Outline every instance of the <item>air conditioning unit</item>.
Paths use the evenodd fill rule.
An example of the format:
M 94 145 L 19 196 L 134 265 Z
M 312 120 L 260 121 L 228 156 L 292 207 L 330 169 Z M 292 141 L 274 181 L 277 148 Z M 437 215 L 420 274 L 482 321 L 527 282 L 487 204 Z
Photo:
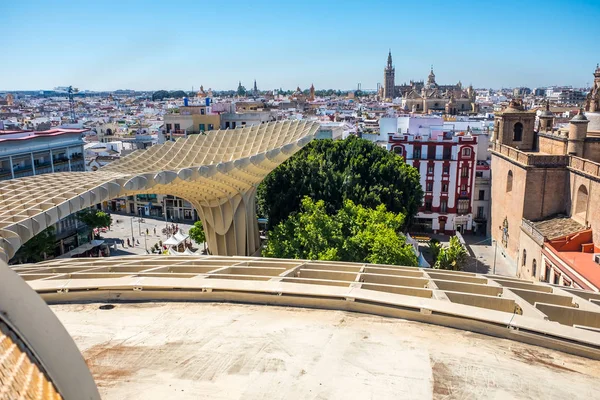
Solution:
M 593 259 L 595 263 L 600 264 L 600 253 L 595 253 L 597 254 L 593 254 Z

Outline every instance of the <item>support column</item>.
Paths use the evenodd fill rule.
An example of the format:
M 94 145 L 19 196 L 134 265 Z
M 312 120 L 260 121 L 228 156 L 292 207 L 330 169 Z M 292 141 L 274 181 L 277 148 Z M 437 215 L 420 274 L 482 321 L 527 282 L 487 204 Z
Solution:
M 53 154 L 52 149 L 49 150 L 50 154 L 51 170 L 54 174 L 55 171 L 54 169 Z
M 256 188 L 253 188 L 244 193 L 239 193 L 229 198 L 220 199 L 213 204 L 206 204 L 199 201 L 190 201 L 198 212 L 205 232 L 209 249 L 211 254 L 232 256 L 239 255 L 253 255 L 260 249 L 260 239 L 255 208 L 255 200 Z
M 14 168 L 13 163 L 12 156 L 9 156 L 9 161 L 11 172 L 12 179 L 14 179 L 15 178 L 14 173 Z
M 33 175 L 36 175 L 34 160 L 33 152 L 30 153 L 32 167 Z

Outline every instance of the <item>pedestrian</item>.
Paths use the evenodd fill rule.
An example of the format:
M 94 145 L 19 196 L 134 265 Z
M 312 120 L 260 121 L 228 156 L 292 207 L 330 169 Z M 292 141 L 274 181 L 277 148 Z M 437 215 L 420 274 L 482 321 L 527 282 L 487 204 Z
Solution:
M 154 227 L 154 235 L 156 235 L 156 227 Z
M 127 239 L 127 246 L 130 247 L 131 247 L 130 241 L 128 237 Z
M 146 228 L 146 235 L 147 237 L 149 233 L 149 229 L 147 228 Z

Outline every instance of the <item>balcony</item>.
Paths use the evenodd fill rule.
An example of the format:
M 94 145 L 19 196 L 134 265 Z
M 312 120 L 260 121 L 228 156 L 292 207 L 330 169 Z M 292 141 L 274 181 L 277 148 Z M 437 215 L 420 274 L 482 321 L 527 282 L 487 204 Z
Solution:
M 475 179 L 475 185 L 480 186 L 490 186 L 491 183 L 491 179 L 489 178 L 477 177 Z
M 535 226 L 532 222 L 528 220 L 523 218 L 522 220 L 521 229 L 523 232 L 527 233 L 527 235 L 539 245 L 542 246 L 546 238 L 545 237 Z
M 600 164 L 589 160 L 574 156 L 571 156 L 569 160 L 569 166 L 568 164 L 569 169 L 575 170 L 593 178 L 600 178 Z
M 565 167 L 569 165 L 569 155 L 549 155 L 537 153 L 532 153 L 524 152 L 515 148 L 497 143 L 493 143 L 491 147 L 491 151 L 496 154 L 511 159 L 524 166 L 541 167 Z

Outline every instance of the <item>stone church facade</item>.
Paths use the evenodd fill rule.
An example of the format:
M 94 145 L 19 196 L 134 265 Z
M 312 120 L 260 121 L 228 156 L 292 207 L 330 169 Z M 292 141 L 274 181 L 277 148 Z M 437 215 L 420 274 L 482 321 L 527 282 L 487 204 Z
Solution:
M 491 214 L 491 230 L 493 239 L 497 241 L 499 253 L 509 258 L 518 265 L 518 276 L 526 279 L 539 280 L 569 286 L 594 288 L 579 269 L 588 261 L 569 266 L 568 257 L 582 257 L 590 262 L 588 270 L 594 270 L 593 256 L 600 251 L 600 111 L 597 94 L 600 87 L 600 67 L 595 71 L 595 82 L 585 111 L 583 107 L 564 130 L 553 127 L 554 117 L 548 106 L 538 117 L 535 112 L 526 110 L 520 100 L 513 100 L 506 109 L 496 115 L 494 130 L 491 142 L 492 199 Z M 555 248 L 570 249 L 562 253 Z

